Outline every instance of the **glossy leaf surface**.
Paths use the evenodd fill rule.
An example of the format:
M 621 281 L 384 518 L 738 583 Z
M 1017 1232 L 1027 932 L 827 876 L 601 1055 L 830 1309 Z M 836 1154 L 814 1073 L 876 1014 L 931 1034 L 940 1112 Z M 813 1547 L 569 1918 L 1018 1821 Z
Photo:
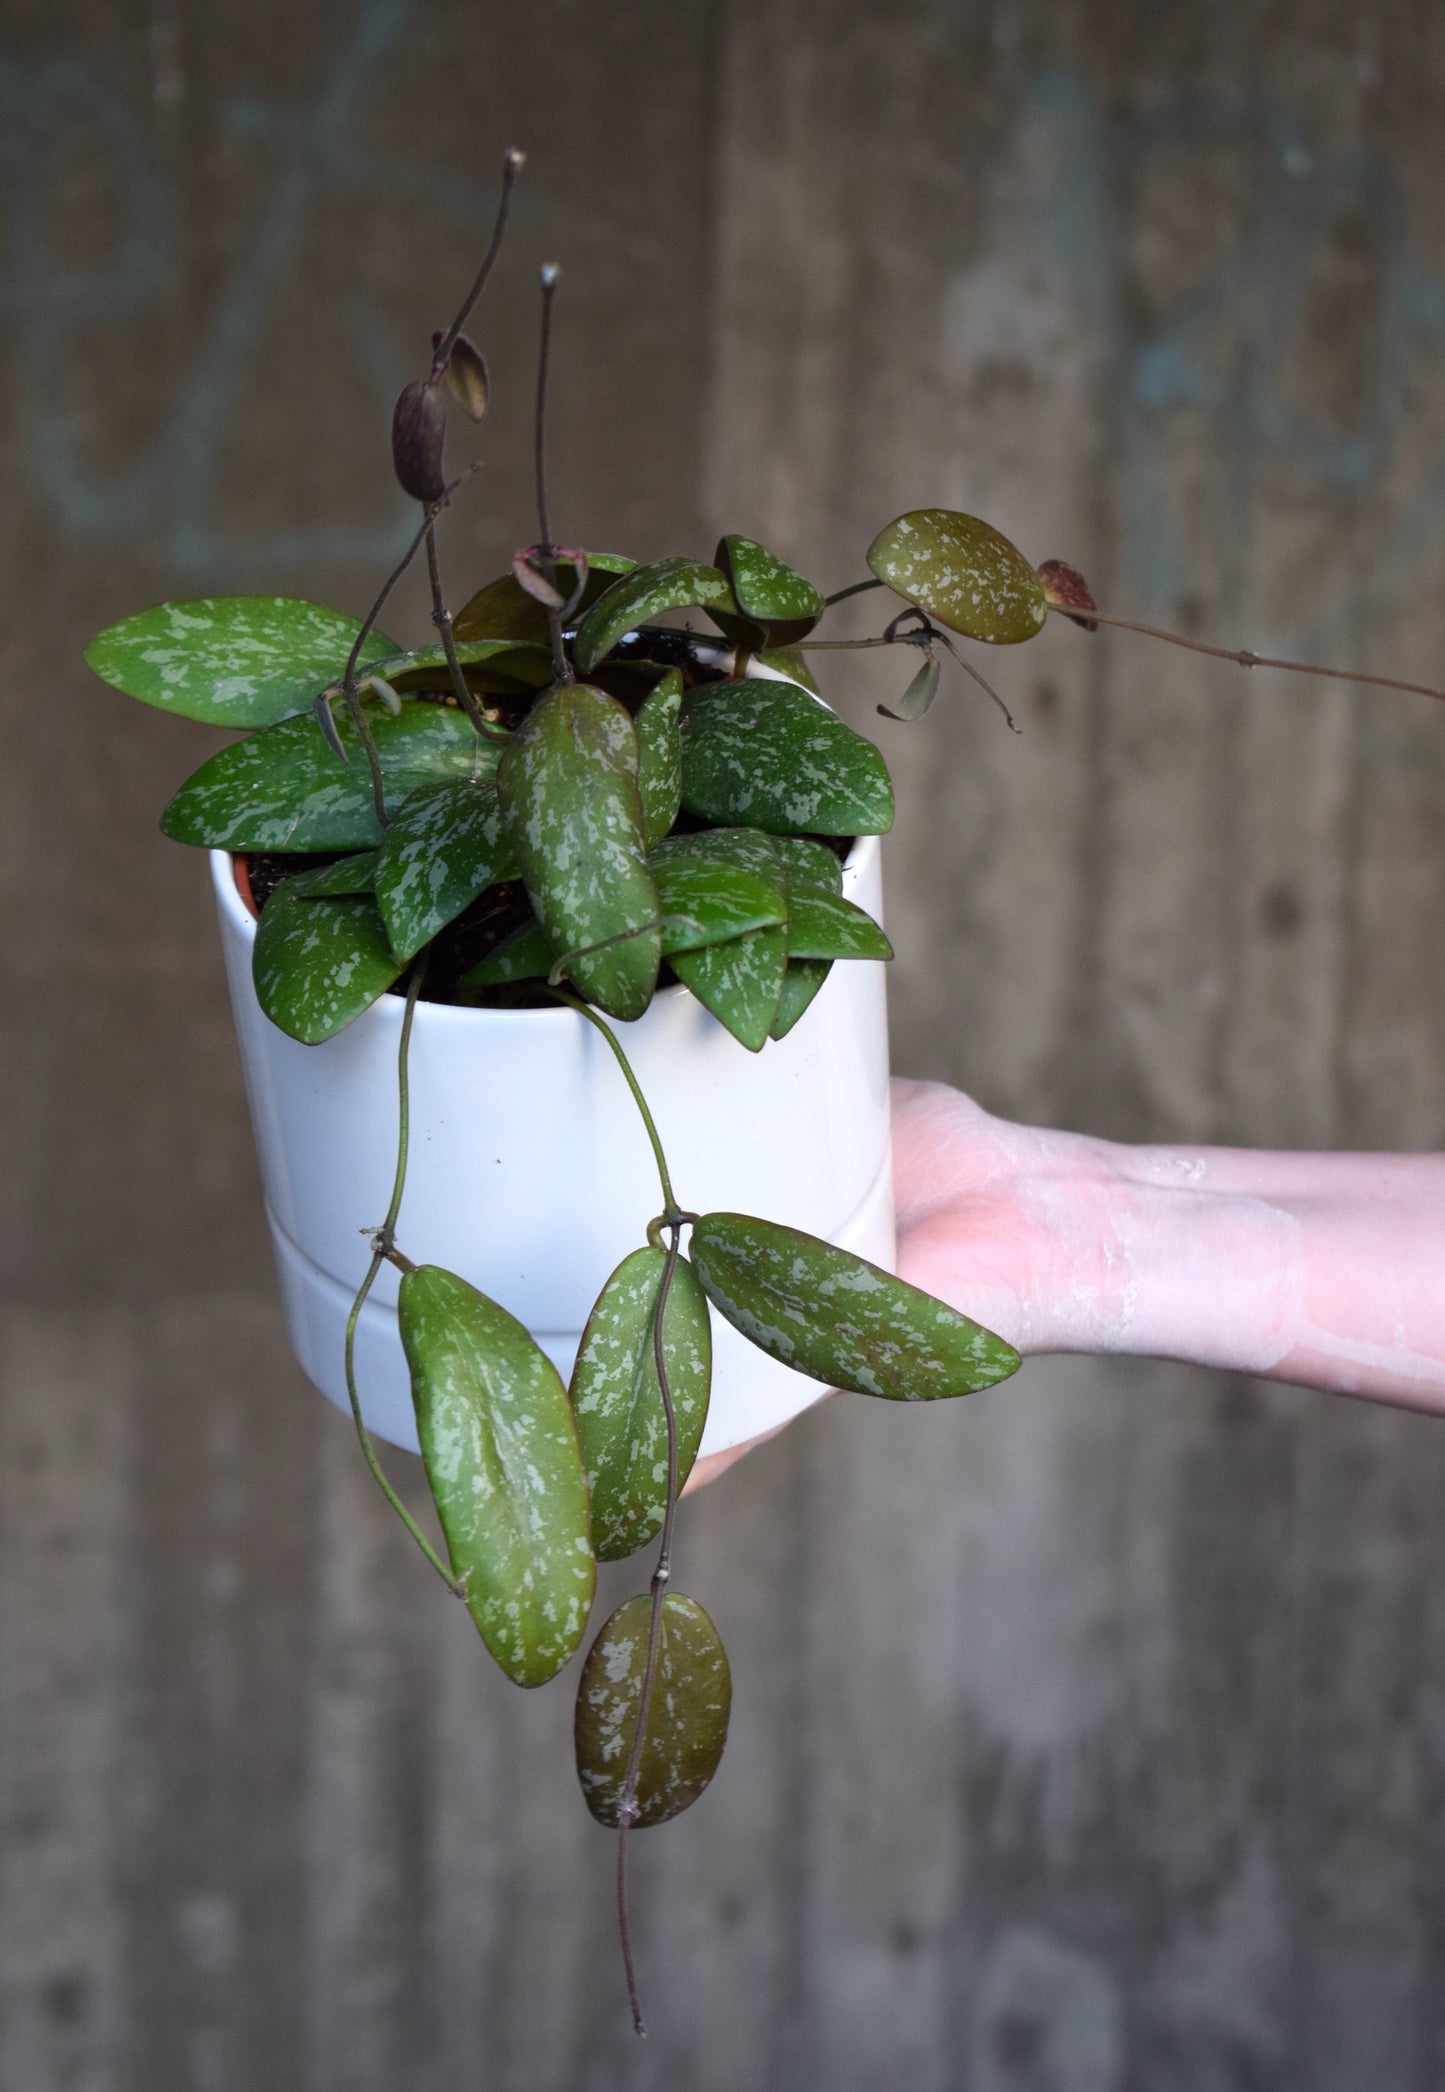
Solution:
M 679 813 L 681 794 L 681 745 L 680 720 L 683 692 L 682 674 L 676 668 L 663 676 L 638 709 L 634 721 L 639 747 L 639 789 L 642 801 L 645 845 L 649 850 L 668 835 Z
M 724 537 L 718 549 L 717 566 L 728 575 L 737 604 L 743 614 L 765 629 L 776 645 L 806 636 L 825 609 L 824 597 L 812 584 L 756 541 L 738 534 Z
M 661 1608 L 658 1663 L 639 1769 L 636 1828 L 669 1821 L 697 1800 L 715 1775 L 725 1746 L 731 1703 L 731 1678 L 726 1654 L 713 1623 L 695 1600 L 669 1592 Z M 579 1688 L 574 1729 L 578 1777 L 590 1812 L 603 1825 L 616 1828 L 638 1719 L 651 1613 L 651 1599 L 641 1596 L 625 1602 L 608 1618 L 588 1653 Z
M 767 1041 L 778 1010 L 787 968 L 787 934 L 785 926 L 753 932 L 726 942 L 675 954 L 670 962 L 678 976 L 701 1003 L 750 1051 L 758 1052 Z
M 736 1213 L 706 1215 L 693 1229 L 690 1256 L 710 1300 L 745 1336 L 774 1358 L 829 1385 L 895 1400 L 918 1401 L 963 1394 L 995 1383 L 1016 1371 L 1021 1361 L 1013 1347 L 947 1305 L 860 1258 L 801 1231 Z
M 1035 635 L 1047 619 L 1046 590 L 1031 565 L 1011 542 L 980 518 L 944 509 L 924 509 L 903 514 L 883 529 L 867 551 L 868 566 L 879 579 L 946 627 L 969 637 L 996 644 L 1018 643 Z
M 612 1273 L 589 1317 L 574 1369 L 570 1392 L 590 1492 L 593 1548 L 598 1560 L 618 1560 L 639 1550 L 662 1528 L 666 1504 L 667 1428 L 654 1354 L 654 1313 L 667 1259 L 665 1252 L 648 1246 L 633 1253 Z M 685 1256 L 676 1263 L 663 1321 L 664 1355 L 677 1423 L 679 1489 L 691 1470 L 706 1420 L 711 1372 L 710 1318 L 706 1298 Z
M 735 608 L 727 579 L 717 568 L 680 558 L 667 558 L 637 569 L 616 582 L 596 601 L 577 627 L 573 653 L 580 673 L 588 673 L 628 631 L 648 620 L 677 609 L 718 605 Z
M 780 925 L 787 917 L 782 885 L 768 861 L 767 838 L 756 839 L 765 846 L 756 854 L 760 862 L 749 864 L 725 845 L 709 848 L 713 835 L 726 837 L 727 831 L 705 831 L 700 834 L 667 838 L 648 857 L 664 916 L 671 918 L 662 936 L 666 956 L 739 937 L 756 929 Z
M 925 659 L 899 698 L 891 705 L 880 704 L 878 709 L 884 715 L 900 722 L 912 722 L 924 716 L 931 707 L 937 695 L 941 676 L 940 663 L 935 659 Z
M 388 989 L 401 973 L 404 962 L 391 950 L 380 913 L 371 897 L 323 898 L 297 890 L 298 881 L 283 883 L 262 910 L 253 947 L 252 970 L 258 1001 L 271 1022 L 300 1042 L 315 1045 L 339 1033 Z
M 374 894 L 378 851 L 371 850 L 344 856 L 331 864 L 294 874 L 284 882 L 284 890 L 290 897 L 313 899 Z
M 804 837 L 776 837 L 772 843 L 784 873 L 790 913 L 802 897 L 812 894 L 832 898 L 842 896 L 843 868 L 835 852 L 822 844 Z M 790 954 L 779 1002 L 769 1032 L 773 1041 L 786 1037 L 808 1009 L 828 976 L 832 961 L 793 957 L 791 927 L 789 934 Z
M 499 767 L 497 781 L 504 823 L 537 917 L 558 954 L 565 956 L 656 920 L 660 912 L 656 890 L 645 861 L 636 733 L 626 708 L 605 693 L 585 684 L 557 685 L 542 698 L 518 730 Z M 643 1014 L 655 986 L 661 951 L 660 935 L 654 928 L 577 960 L 568 970 L 579 988 L 612 1016 L 628 1021 Z
M 571 1409 L 560 1376 L 527 1330 L 506 1311 L 459 1277 L 435 1266 L 422 1266 L 402 1275 L 398 1310 L 427 1475 L 454 1571 L 466 1581 L 466 1603 L 487 1647 L 508 1676 L 523 1686 L 540 1685 L 556 1674 L 581 1642 L 595 1587 L 586 1486 Z
M 739 676 L 744 677 L 752 675 L 754 661 L 762 668 L 769 669 L 801 686 L 816 697 L 822 695 L 805 653 L 785 648 L 765 648 L 756 651 L 739 662 Z
M 383 832 L 376 818 L 366 757 L 349 716 L 338 706 L 336 726 L 350 761 L 338 761 L 311 715 L 285 721 L 224 748 L 183 785 L 161 818 L 163 831 L 177 841 L 238 851 L 321 851 L 363 849 L 379 844 Z M 382 767 L 389 810 L 421 786 L 453 779 L 490 777 L 497 763 L 497 744 L 481 741 L 460 710 L 414 700 L 395 719 L 375 703 L 365 708 Z
M 507 573 L 476 592 L 454 619 L 454 635 L 460 640 L 494 639 L 547 646 L 550 638 L 546 610 L 523 590 L 513 573 Z M 636 563 L 619 554 L 587 552 L 589 571 L 582 602 L 583 612 L 607 590 L 619 576 L 633 570 Z M 567 598 L 575 587 L 576 569 L 574 562 L 559 558 L 556 563 L 559 585 Z
M 511 849 L 504 834 L 495 789 L 490 782 L 468 779 L 423 789 L 406 799 L 391 822 L 377 855 L 375 892 L 392 947 L 407 960 L 465 909 L 493 881 L 515 876 Z
M 104 680 L 141 701 L 182 716 L 219 726 L 248 730 L 271 725 L 308 710 L 318 693 L 341 677 L 360 622 L 306 600 L 269 596 L 240 596 L 168 602 L 129 617 L 101 632 L 85 651 L 86 663 Z M 398 651 L 393 641 L 373 629 L 361 650 L 360 669 L 375 666 Z
M 708 821 L 744 824 L 776 833 L 858 835 L 885 832 L 893 822 L 892 786 L 880 751 L 810 695 L 791 684 L 767 678 L 702 685 L 688 694 L 683 722 L 683 807 Z

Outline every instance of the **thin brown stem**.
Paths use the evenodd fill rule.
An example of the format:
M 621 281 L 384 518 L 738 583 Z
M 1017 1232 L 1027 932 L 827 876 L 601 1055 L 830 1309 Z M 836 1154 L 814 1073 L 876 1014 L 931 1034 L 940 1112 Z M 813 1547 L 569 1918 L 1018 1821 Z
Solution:
M 513 188 L 525 160 L 525 154 L 515 147 L 504 155 L 501 192 L 491 240 L 476 278 L 453 322 L 439 341 L 434 353 L 431 375 L 435 381 L 444 374 L 455 343 L 483 291 L 498 257 L 504 237 Z
M 1138 621 L 1112 616 L 1091 607 L 1085 612 L 1050 603 L 1050 611 L 1079 623 L 1083 619 L 1156 638 L 1189 651 L 1228 661 L 1245 668 L 1261 667 L 1311 675 L 1421 695 L 1445 702 L 1445 690 L 1405 680 L 1288 659 L 1265 656 L 1248 649 L 1231 649 L 1208 644 Z
M 648 1639 L 635 1728 L 618 1813 L 617 1894 L 619 1931 L 634 2027 L 639 2039 L 647 2036 L 636 1979 L 628 1912 L 626 1863 L 629 1832 L 638 1815 L 637 1792 L 660 1653 L 662 1613 L 671 1572 L 671 1555 L 678 1496 L 678 1446 L 676 1412 L 667 1372 L 663 1331 L 667 1304 L 679 1255 L 681 1222 L 671 1220 L 669 1245 L 653 1317 L 653 1352 L 667 1429 L 667 1486 L 665 1512 L 658 1553 L 651 1582 L 651 1604 Z
M 455 645 L 452 618 L 444 599 L 435 530 L 435 511 L 431 510 L 425 536 L 432 605 L 432 621 L 439 633 L 454 697 L 481 738 L 504 741 L 509 738 L 504 730 L 487 720 L 477 699 L 465 680 Z
M 547 484 L 547 413 L 553 306 L 559 272 L 555 264 L 548 263 L 541 270 L 542 307 L 534 438 L 534 464 L 539 526 L 539 562 L 559 599 L 554 541 L 552 537 Z M 560 604 L 548 607 L 547 613 L 555 676 L 559 683 L 575 680 L 564 649 L 562 618 Z

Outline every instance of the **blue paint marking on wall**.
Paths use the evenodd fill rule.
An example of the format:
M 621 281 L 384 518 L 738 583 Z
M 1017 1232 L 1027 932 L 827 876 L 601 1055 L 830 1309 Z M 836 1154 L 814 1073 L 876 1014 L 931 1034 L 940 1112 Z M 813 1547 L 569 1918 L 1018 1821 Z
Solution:
M 1325 493 L 1355 497 L 1380 485 L 1400 448 L 1414 363 L 1445 345 L 1445 284 L 1420 261 L 1410 242 L 1408 205 L 1397 172 L 1379 156 L 1352 150 L 1318 164 L 1293 118 L 1281 107 L 1248 97 L 1190 98 L 1135 119 L 1107 119 L 1087 84 L 1069 72 L 1039 77 L 1024 103 L 1058 133 L 1060 178 L 1040 205 L 1044 225 L 1100 345 L 1109 433 L 1121 491 L 1124 577 L 1132 605 L 1145 610 L 1175 602 L 1188 583 L 1157 452 L 1167 417 L 1185 409 L 1218 422 L 1227 538 L 1236 586 L 1248 569 L 1260 486 L 1283 465 Z M 385 560 L 410 524 L 401 506 L 368 525 L 239 532 L 217 523 L 217 492 L 229 436 L 278 303 L 298 268 L 315 208 L 335 198 L 418 203 L 472 232 L 490 221 L 496 189 L 377 151 L 364 133 L 367 97 L 412 11 L 412 0 L 362 0 L 353 30 L 311 103 L 296 110 L 244 96 L 222 110 L 224 128 L 272 156 L 271 177 L 255 222 L 155 437 L 129 465 L 105 476 L 91 464 L 64 389 L 71 348 L 162 309 L 181 278 L 181 209 L 144 121 L 97 71 L 75 62 L 0 67 L 0 181 L 0 324 L 12 344 L 28 469 L 58 523 L 77 537 L 144 542 L 188 580 L 215 580 L 244 569 L 280 579 L 289 571 Z M 1167 324 L 1146 337 L 1128 313 L 1121 199 L 1156 148 L 1211 151 L 1223 144 L 1253 148 L 1262 174 L 1232 247 L 1214 261 Z M 1312 276 L 1343 210 L 1366 222 L 1381 276 L 1368 380 L 1354 426 L 1340 431 L 1308 423 L 1286 401 L 1288 366 Z M 124 226 L 103 263 L 77 268 L 58 261 L 47 242 L 53 144 L 79 119 L 107 153 Z M 1407 589 L 1436 553 L 1445 522 L 1445 452 L 1394 518 L 1348 603 L 1262 638 L 1334 646 L 1346 638 L 1362 602 Z M 373 302 L 355 293 L 343 320 L 348 343 L 384 412 L 406 374 Z M 1246 353 L 1222 369 L 1212 347 L 1223 316 L 1241 310 L 1248 316 Z
M 274 164 L 262 206 L 162 424 L 140 456 L 104 478 L 89 466 L 65 396 L 63 375 L 73 346 L 161 308 L 180 276 L 179 202 L 161 171 L 146 126 L 113 87 L 86 65 L 64 61 L 25 67 L 0 62 L 0 169 L 4 198 L 0 258 L 0 323 L 13 345 L 26 459 L 35 483 L 61 525 L 79 538 L 144 541 L 188 580 L 214 580 L 244 568 L 278 577 L 291 570 L 385 561 L 412 527 L 410 507 L 401 503 L 372 525 L 238 532 L 216 523 L 217 485 L 228 437 L 277 302 L 298 267 L 309 222 L 318 205 L 337 197 L 420 202 L 472 232 L 491 223 L 497 188 L 380 153 L 364 133 L 365 96 L 410 14 L 409 0 L 364 0 L 352 35 L 310 105 L 290 111 L 253 98 L 234 99 L 222 113 L 226 129 L 272 153 Z M 124 225 L 109 257 L 95 266 L 57 264 L 47 244 L 48 176 L 55 141 L 78 120 L 105 150 Z M 385 417 L 407 373 L 374 303 L 358 291 L 344 317 L 344 332 Z
M 1409 202 L 1397 171 L 1383 155 L 1351 149 L 1320 160 L 1288 111 L 1258 98 L 1222 95 L 1176 101 L 1138 118 L 1106 121 L 1089 89 L 1072 73 L 1052 72 L 1035 81 L 1027 105 L 1058 131 L 1060 177 L 1043 204 L 1044 228 L 1101 343 L 1109 437 L 1119 473 L 1125 541 L 1121 566 L 1134 604 L 1145 610 L 1167 608 L 1188 590 L 1185 558 L 1156 459 L 1168 415 L 1184 410 L 1210 417 L 1218 428 L 1228 598 L 1243 599 L 1262 490 L 1287 467 L 1292 480 L 1336 497 L 1359 497 L 1382 485 L 1409 437 L 1409 396 L 1422 360 L 1436 361 L 1445 345 L 1445 284 L 1422 262 L 1410 238 Z M 1167 322 L 1146 336 L 1128 319 L 1121 234 L 1122 196 L 1158 149 L 1210 152 L 1222 146 L 1253 149 L 1260 182 L 1231 246 L 1209 266 Z M 1307 419 L 1288 402 L 1289 367 L 1299 344 L 1309 291 L 1340 219 L 1347 214 L 1364 228 L 1379 283 L 1367 369 L 1353 425 L 1335 429 Z M 1438 559 L 1445 520 L 1444 449 L 1419 474 L 1415 493 L 1397 508 L 1348 600 L 1263 637 L 1317 653 L 1348 637 L 1366 603 L 1406 593 Z M 1229 315 L 1245 315 L 1244 352 L 1222 367 L 1216 344 Z

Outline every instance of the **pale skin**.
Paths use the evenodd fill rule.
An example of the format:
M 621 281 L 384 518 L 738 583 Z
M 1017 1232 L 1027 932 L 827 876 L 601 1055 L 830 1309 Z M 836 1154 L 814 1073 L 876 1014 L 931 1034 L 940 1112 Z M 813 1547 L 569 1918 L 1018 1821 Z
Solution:
M 1134 1146 L 996 1119 L 962 1093 L 942 1084 L 896 1080 L 892 1089 L 899 1274 L 1008 1338 L 1023 1354 L 1128 1355 L 1180 1360 L 1445 1415 L 1445 1154 L 1283 1152 L 1201 1146 Z M 751 1449 L 749 1444 L 698 1462 L 688 1488 L 702 1487 Z

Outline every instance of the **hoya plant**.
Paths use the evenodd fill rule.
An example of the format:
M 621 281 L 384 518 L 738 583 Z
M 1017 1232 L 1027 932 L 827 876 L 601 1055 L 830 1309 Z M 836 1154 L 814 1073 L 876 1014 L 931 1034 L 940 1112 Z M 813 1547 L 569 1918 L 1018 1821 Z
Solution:
M 498 220 L 477 280 L 395 408 L 391 446 L 396 479 L 421 510 L 413 538 L 364 619 L 284 596 L 161 603 L 101 632 L 85 656 L 99 676 L 141 702 L 236 733 L 172 798 L 161 825 L 178 842 L 230 852 L 255 909 L 254 988 L 279 1029 L 313 1047 L 333 1038 L 389 993 L 405 997 L 398 1079 L 401 1130 L 392 1199 L 346 1327 L 346 1380 L 361 1446 L 377 1482 L 508 1678 L 531 1688 L 556 1677 L 587 1636 L 597 1563 L 656 1550 L 648 1586 L 600 1625 L 581 1669 L 574 1712 L 577 1776 L 593 1817 L 616 1830 L 622 1944 L 635 2024 L 643 2032 L 626 1917 L 627 1835 L 687 1809 L 710 1783 L 725 1746 L 731 1691 L 727 1655 L 703 1606 L 671 1587 L 675 1512 L 707 1419 L 714 1311 L 768 1355 L 829 1386 L 902 1403 L 957 1397 L 1005 1378 L 1020 1364 L 1013 1347 L 966 1316 L 847 1251 L 762 1216 L 688 1209 L 617 1029 L 643 1019 L 660 985 L 681 983 L 743 1047 L 759 1055 L 803 1021 L 833 965 L 886 962 L 892 951 L 878 923 L 843 895 L 843 862 L 853 841 L 890 828 L 895 801 L 882 753 L 820 701 L 809 663 L 829 647 L 904 647 L 912 669 L 887 717 L 915 720 L 934 702 L 946 654 L 982 683 L 959 640 L 1004 647 L 1031 639 L 1055 612 L 1090 630 L 1103 619 L 1079 574 L 1056 560 L 1038 567 L 982 519 L 925 507 L 888 521 L 865 552 L 869 576 L 827 596 L 748 534 L 725 535 L 709 560 L 682 553 L 650 561 L 554 542 L 545 487 L 546 406 L 555 270 L 544 269 L 536 424 L 538 536 L 452 614 L 444 595 L 436 530 L 463 483 L 444 464 L 449 413 L 480 421 L 491 394 L 486 360 L 464 330 L 497 260 L 521 154 L 506 156 Z M 600 1285 L 568 1385 L 517 1317 L 451 1270 L 410 1260 L 396 1233 L 406 1175 L 409 1041 L 418 999 L 487 1007 L 563 1005 L 602 1033 L 638 1108 L 658 1166 L 658 1210 L 637 1215 L 637 1246 Z M 398 1316 L 441 1545 L 422 1532 L 385 1478 L 364 1424 L 354 1362 L 358 1317 L 385 1260 L 401 1271 Z M 419 556 L 429 570 L 434 634 L 409 648 L 379 624 L 395 582 Z M 834 604 L 874 588 L 896 598 L 892 619 L 864 639 L 818 637 Z

